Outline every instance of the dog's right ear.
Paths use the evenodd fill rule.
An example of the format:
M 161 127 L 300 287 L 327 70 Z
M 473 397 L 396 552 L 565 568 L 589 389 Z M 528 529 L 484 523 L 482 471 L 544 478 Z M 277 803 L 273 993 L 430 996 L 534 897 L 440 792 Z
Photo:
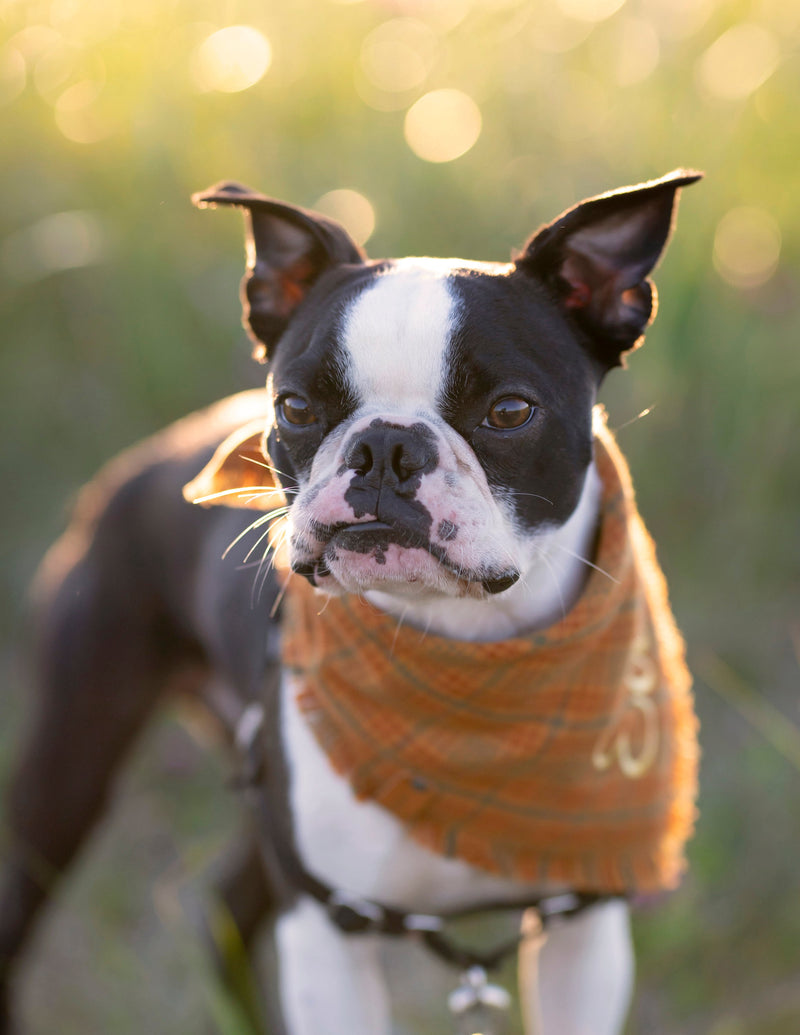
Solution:
M 703 174 L 692 170 L 678 169 L 661 178 L 587 199 L 542 228 L 529 241 L 514 263 L 522 273 L 537 276 L 550 287 L 561 309 L 586 332 L 590 348 L 605 370 L 624 363 L 624 355 L 638 345 L 655 313 L 657 295 L 649 274 L 660 258 L 672 231 L 680 189 L 699 180 Z
M 268 359 L 296 309 L 317 279 L 327 270 L 337 265 L 363 263 L 365 254 L 342 226 L 322 215 L 277 201 L 234 182 L 222 182 L 192 196 L 192 202 L 199 208 L 230 205 L 242 208 L 245 218 L 246 272 L 241 285 L 244 324 L 256 343 L 255 356 L 260 360 Z

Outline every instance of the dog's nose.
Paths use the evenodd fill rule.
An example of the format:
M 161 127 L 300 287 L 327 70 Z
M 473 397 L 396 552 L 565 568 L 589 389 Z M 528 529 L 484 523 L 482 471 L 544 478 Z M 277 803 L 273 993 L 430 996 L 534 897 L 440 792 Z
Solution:
M 370 484 L 385 481 L 397 485 L 406 483 L 417 475 L 434 469 L 438 461 L 438 454 L 432 434 L 424 425 L 399 426 L 376 420 L 366 429 L 355 437 L 345 450 L 344 461 L 348 467 Z

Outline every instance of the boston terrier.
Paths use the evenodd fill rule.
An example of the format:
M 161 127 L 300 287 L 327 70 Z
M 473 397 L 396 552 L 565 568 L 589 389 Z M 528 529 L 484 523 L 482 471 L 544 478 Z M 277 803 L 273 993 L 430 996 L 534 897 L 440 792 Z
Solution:
M 217 895 L 247 948 L 270 920 L 279 961 L 272 1029 L 291 1035 L 390 1035 L 391 1013 L 379 958 L 385 936 L 417 939 L 467 972 L 467 1008 L 491 1005 L 498 993 L 482 976 L 493 960 L 455 944 L 446 932 L 449 917 L 479 910 L 526 909 L 519 949 L 521 1009 L 528 1035 L 616 1035 L 626 1019 L 633 977 L 627 899 L 676 885 L 693 821 L 697 754 L 688 676 L 652 545 L 637 513 L 627 469 L 595 399 L 600 382 L 639 343 L 656 309 L 655 287 L 648 278 L 671 234 L 678 194 L 701 174 L 679 169 L 664 177 L 585 200 L 538 231 L 508 264 L 422 258 L 370 261 L 339 224 L 230 182 L 194 196 L 198 206 L 237 206 L 245 216 L 247 269 L 242 285 L 244 321 L 269 372 L 266 390 L 241 393 L 184 420 L 112 461 L 83 492 L 68 530 L 46 557 L 36 584 L 39 696 L 7 799 L 11 842 L 0 885 L 0 974 L 4 990 L 2 1031 L 11 1031 L 11 981 L 38 914 L 106 805 L 114 775 L 157 704 L 169 692 L 194 695 L 227 730 L 247 801 L 242 837 L 220 870 Z

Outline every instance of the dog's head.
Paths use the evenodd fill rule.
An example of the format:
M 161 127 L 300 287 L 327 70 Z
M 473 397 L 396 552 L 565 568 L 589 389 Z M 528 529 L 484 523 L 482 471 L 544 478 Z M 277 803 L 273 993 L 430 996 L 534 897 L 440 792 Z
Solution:
M 328 592 L 380 590 L 403 593 L 485 597 L 510 588 L 530 564 L 539 538 L 566 523 L 578 508 L 592 454 L 592 410 L 599 381 L 640 341 L 655 309 L 655 290 L 648 277 L 670 236 L 678 192 L 700 176 L 680 169 L 658 180 L 586 200 L 537 232 L 509 265 L 419 258 L 370 262 L 342 227 L 317 214 L 280 203 L 235 184 L 220 184 L 193 197 L 198 206 L 236 205 L 246 214 L 247 271 L 241 287 L 245 324 L 257 344 L 257 354 L 268 361 L 274 416 L 265 431 L 263 448 L 289 503 L 289 548 L 291 568 Z M 240 485 L 249 487 L 239 504 L 270 509 L 258 485 L 268 487 L 272 476 L 264 466 L 247 462 L 246 450 L 262 450 L 260 426 L 234 437 L 192 488 L 191 499 Z

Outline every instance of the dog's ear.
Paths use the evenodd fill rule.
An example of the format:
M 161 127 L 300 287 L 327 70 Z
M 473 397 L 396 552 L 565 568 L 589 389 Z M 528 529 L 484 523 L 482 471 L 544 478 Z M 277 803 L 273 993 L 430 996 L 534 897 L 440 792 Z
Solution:
M 537 232 L 515 260 L 518 269 L 541 279 L 553 289 L 562 308 L 588 333 L 592 350 L 605 369 L 623 364 L 623 354 L 637 346 L 656 311 L 655 285 L 647 277 L 659 259 L 672 231 L 679 189 L 700 179 L 703 174 L 690 170 L 676 170 L 657 180 L 617 190 L 583 201 Z
M 226 438 L 200 473 L 183 488 L 183 495 L 187 501 L 207 506 L 218 505 L 267 511 L 273 510 L 285 504 L 285 498 L 274 476 L 264 449 L 265 421 L 262 417 L 239 428 Z
M 329 268 L 342 264 L 361 264 L 365 258 L 364 252 L 338 223 L 319 214 L 280 202 L 233 182 L 222 182 L 192 196 L 192 203 L 201 208 L 228 204 L 242 208 L 245 218 L 246 272 L 241 285 L 244 324 L 256 342 L 255 357 L 261 360 L 268 358 L 294 312 L 318 277 Z

